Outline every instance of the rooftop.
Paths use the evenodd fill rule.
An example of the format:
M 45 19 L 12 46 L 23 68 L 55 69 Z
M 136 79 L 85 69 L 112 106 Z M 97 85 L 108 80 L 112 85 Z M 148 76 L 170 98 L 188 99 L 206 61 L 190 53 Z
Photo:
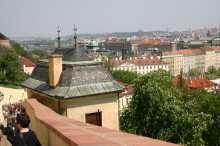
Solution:
M 191 79 L 188 83 L 188 87 L 191 89 L 201 89 L 213 87 L 217 86 L 217 84 L 205 78 L 197 78 L 195 79 Z
M 89 59 L 88 53 L 87 53 L 85 48 L 75 48 L 71 47 L 73 48 L 56 48 L 56 49 L 54 53 L 54 54 L 58 54 L 63 55 L 63 60 L 66 61 L 87 61 L 92 59 L 90 57 Z
M 124 85 L 124 89 L 123 92 L 120 93 L 119 96 L 120 97 L 127 95 L 133 95 L 134 93 L 134 85 L 130 84 L 126 85 Z
M 168 51 L 163 53 L 163 56 L 174 55 L 192 55 L 190 56 L 197 55 L 201 55 L 205 54 L 205 50 L 201 49 L 186 49 L 182 50 Z
M 60 78 L 59 84 L 54 88 L 50 87 L 48 83 L 49 78 L 48 67 L 48 60 L 43 60 L 38 63 L 31 76 L 31 77 L 21 84 L 25 87 L 45 94 L 53 97 L 60 98 L 65 98 L 63 99 L 72 98 L 86 96 L 90 95 L 94 95 L 121 91 L 124 88 L 114 80 L 109 72 L 104 68 L 102 63 L 94 61 L 81 61 L 77 62 L 65 61 L 63 63 L 63 71 Z
M 4 34 L 0 33 L 0 40 L 8 40 L 8 39 Z
M 27 67 L 35 67 L 35 64 L 31 61 L 28 59 L 24 57 L 20 56 L 19 58 L 22 66 L 25 65 Z

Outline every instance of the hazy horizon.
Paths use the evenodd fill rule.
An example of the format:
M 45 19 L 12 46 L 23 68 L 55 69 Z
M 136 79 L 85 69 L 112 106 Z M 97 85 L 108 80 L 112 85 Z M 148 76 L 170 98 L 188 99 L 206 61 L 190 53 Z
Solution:
M 95 33 L 128 32 L 134 32 L 140 30 L 148 31 L 157 30 L 181 30 L 198 29 L 206 27 L 220 27 L 220 16 L 218 16 L 218 7 L 220 4 L 220 0 L 186 0 L 182 1 L 172 0 L 100 0 L 39 0 L 0 0 L 0 31 L 10 37 L 24 37 L 28 36 L 39 37 L 51 37 L 56 36 L 56 30 L 58 25 L 61 27 L 62 35 L 70 35 L 73 31 L 73 24 L 77 25 L 80 33 Z

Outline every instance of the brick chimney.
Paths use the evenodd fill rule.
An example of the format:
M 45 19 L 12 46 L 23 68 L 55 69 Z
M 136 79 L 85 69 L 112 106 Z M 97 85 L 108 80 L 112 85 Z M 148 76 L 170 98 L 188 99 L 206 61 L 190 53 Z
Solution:
M 53 54 L 49 56 L 49 60 L 48 64 L 49 68 L 49 85 L 52 87 L 56 87 L 59 82 L 62 71 L 62 55 L 54 54 Z

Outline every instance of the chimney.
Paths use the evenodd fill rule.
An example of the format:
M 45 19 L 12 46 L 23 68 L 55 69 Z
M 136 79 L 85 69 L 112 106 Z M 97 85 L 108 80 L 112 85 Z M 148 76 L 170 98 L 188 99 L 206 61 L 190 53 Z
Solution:
M 54 54 L 53 54 L 49 56 L 49 60 L 48 64 L 49 68 L 49 85 L 52 87 L 56 87 L 59 82 L 62 71 L 62 55 Z

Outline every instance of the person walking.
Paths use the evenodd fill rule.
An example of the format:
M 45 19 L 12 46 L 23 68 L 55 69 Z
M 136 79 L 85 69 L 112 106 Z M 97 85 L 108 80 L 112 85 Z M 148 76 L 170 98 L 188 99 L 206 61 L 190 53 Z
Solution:
M 15 123 L 16 127 L 13 131 L 13 129 L 9 127 L 3 128 L 1 128 L 4 135 L 6 135 L 8 140 L 12 145 L 13 146 L 42 146 L 37 138 L 36 134 L 29 128 L 30 121 L 29 116 L 25 113 L 26 114 L 22 113 L 18 115 L 17 115 Z

